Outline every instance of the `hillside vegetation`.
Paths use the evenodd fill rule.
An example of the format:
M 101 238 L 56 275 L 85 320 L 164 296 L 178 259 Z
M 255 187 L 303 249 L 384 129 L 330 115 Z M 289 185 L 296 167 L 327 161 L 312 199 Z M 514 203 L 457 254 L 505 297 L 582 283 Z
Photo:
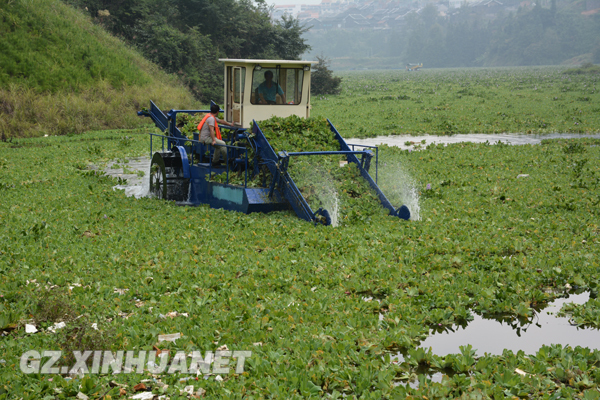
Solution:
M 93 129 L 128 128 L 139 126 L 143 122 L 134 112 L 147 104 L 149 98 L 174 107 L 190 107 L 194 102 L 193 97 L 177 79 L 163 72 L 137 52 L 95 24 L 81 12 L 57 0 L 3 1 L 0 10 L 0 55 L 0 133 L 3 138 L 78 133 Z
M 302 36 L 305 30 L 295 18 L 285 17 L 275 22 L 271 20 L 269 6 L 263 1 L 237 0 L 174 0 L 167 2 L 158 2 L 154 0 L 141 0 L 126 2 L 115 0 L 65 0 L 89 15 L 95 22 L 140 51 L 149 60 L 157 64 L 165 71 L 176 75 L 182 80 L 197 99 L 206 102 L 222 97 L 223 67 L 217 58 L 274 59 L 298 59 L 309 48 Z

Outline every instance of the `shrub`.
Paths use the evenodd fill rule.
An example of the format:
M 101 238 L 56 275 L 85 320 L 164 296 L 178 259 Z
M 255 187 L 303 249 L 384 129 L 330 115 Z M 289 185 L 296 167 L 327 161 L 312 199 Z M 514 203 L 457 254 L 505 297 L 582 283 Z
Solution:
M 600 42 L 592 51 L 592 59 L 594 64 L 600 64 Z
M 588 74 L 600 74 L 600 67 L 595 65 L 590 62 L 586 62 L 579 67 L 569 69 L 564 72 L 567 74 L 575 75 Z
M 340 86 L 342 78 L 333 76 L 332 72 L 328 67 L 329 62 L 326 57 L 321 57 L 317 56 L 318 64 L 314 66 L 311 76 L 311 92 L 316 95 L 327 94 L 339 94 L 341 90 Z

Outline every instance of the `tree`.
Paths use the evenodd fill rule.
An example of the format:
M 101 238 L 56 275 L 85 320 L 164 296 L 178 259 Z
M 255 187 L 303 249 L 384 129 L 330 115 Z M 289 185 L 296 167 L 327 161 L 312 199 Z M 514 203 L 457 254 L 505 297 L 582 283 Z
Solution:
M 279 58 L 292 60 L 297 59 L 306 51 L 311 48 L 301 36 L 308 31 L 308 28 L 301 25 L 299 21 L 293 17 L 284 15 L 281 20 L 276 23 L 273 28 L 277 36 L 271 39 L 275 42 L 275 47 L 278 54 Z
M 342 78 L 338 77 L 334 77 L 331 70 L 327 67 L 329 63 L 326 57 L 322 56 L 317 56 L 318 63 L 313 68 L 311 76 L 311 92 L 318 95 L 327 94 L 339 94 L 341 90 L 340 86 Z
M 598 64 L 600 64 L 600 43 L 593 49 L 592 53 L 593 57 L 593 63 Z
M 423 63 L 429 67 L 442 67 L 446 61 L 445 55 L 445 51 L 442 27 L 438 24 L 435 24 L 430 27 L 425 47 L 421 51 L 421 56 L 418 62 Z
M 236 58 L 299 59 L 302 54 L 310 48 L 302 37 L 306 30 L 297 19 L 286 17 L 277 22 L 271 21 L 269 8 L 264 0 L 64 0 L 69 3 L 86 10 L 95 21 L 117 36 L 121 37 L 166 71 L 177 75 L 191 90 L 199 100 L 206 101 L 215 98 L 220 91 L 223 80 L 223 69 L 218 61 L 219 57 Z

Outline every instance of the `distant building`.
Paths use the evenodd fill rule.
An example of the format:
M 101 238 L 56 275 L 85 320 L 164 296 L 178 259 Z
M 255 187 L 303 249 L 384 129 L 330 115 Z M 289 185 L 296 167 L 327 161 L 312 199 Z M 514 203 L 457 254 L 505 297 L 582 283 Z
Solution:
M 300 20 L 315 19 L 319 19 L 320 16 L 319 13 L 318 13 L 311 11 L 301 11 L 297 16 L 298 19 Z
M 584 15 L 589 15 L 596 14 L 600 12 L 600 0 L 586 0 L 585 9 L 585 11 L 581 13 Z
M 322 26 L 322 22 L 317 18 L 308 18 L 302 20 L 302 25 L 310 29 L 314 29 L 315 30 L 324 28 Z
M 455 8 L 459 8 L 463 6 L 464 5 L 468 5 L 469 1 L 470 0 L 449 0 L 449 4 L 448 6 L 450 9 Z
M 370 29 L 379 30 L 391 29 L 398 30 L 404 25 L 407 15 L 412 12 L 420 13 L 427 1 L 387 0 L 321 0 L 321 4 L 301 5 L 299 10 L 294 6 L 281 6 L 277 8 L 279 13 L 285 12 L 296 16 L 306 27 L 310 26 L 314 29 L 353 29 L 366 30 Z M 494 19 L 501 13 L 509 12 L 511 7 L 516 7 L 520 4 L 526 3 L 533 4 L 535 0 L 434 0 L 439 15 L 455 18 L 478 15 L 485 19 Z M 594 13 L 596 2 L 600 3 L 600 0 L 579 0 L 583 4 L 587 1 L 587 9 Z M 468 12 L 457 15 L 458 9 L 464 7 Z
M 496 8 L 503 7 L 503 3 L 497 0 L 481 0 L 471 4 L 471 6 L 475 7 L 479 7 Z
M 471 7 L 484 5 L 488 6 L 493 6 L 497 5 L 502 6 L 504 5 L 500 1 L 492 0 L 448 0 L 448 8 L 452 9 L 453 8 L 459 8 L 463 6 L 467 6 Z M 438 5 L 439 10 L 442 4 Z
M 283 15 L 288 15 L 296 17 L 301 10 L 301 6 L 299 5 L 295 5 L 291 4 L 293 5 L 275 5 L 272 12 L 271 17 L 272 20 L 276 20 L 280 19 Z
M 498 0 L 479 0 L 479 1 L 468 4 L 474 11 L 478 15 L 489 20 L 496 19 L 497 15 L 505 10 L 503 3 Z
M 351 14 L 342 19 L 342 27 L 346 29 L 361 29 L 370 28 L 371 26 L 368 19 L 363 16 L 364 15 L 358 14 Z
M 525 8 L 531 8 L 535 6 L 535 2 L 531 0 L 524 0 L 520 2 L 520 7 Z

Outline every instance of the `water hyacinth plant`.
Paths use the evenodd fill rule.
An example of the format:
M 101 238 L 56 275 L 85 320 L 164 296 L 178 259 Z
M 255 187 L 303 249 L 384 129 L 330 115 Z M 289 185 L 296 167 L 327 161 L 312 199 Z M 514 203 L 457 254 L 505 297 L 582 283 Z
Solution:
M 405 222 L 377 213 L 335 227 L 313 226 L 289 212 L 247 215 L 202 207 L 188 208 L 149 198 L 134 199 L 113 188 L 117 181 L 99 173 L 104 163 L 147 154 L 148 137 L 131 131 L 90 133 L 75 137 L 52 137 L 0 143 L 0 274 L 0 311 L 2 360 L 0 398 L 77 397 L 119 396 L 121 389 L 131 397 L 142 380 L 148 391 L 176 398 L 188 385 L 212 398 L 254 397 L 293 398 L 321 397 L 380 398 L 481 396 L 486 397 L 591 397 L 600 384 L 599 352 L 593 349 L 542 344 L 534 355 L 506 351 L 501 355 L 482 354 L 473 348 L 445 356 L 413 350 L 435 329 L 450 329 L 470 321 L 473 311 L 491 318 L 535 318 L 536 310 L 572 289 L 597 292 L 600 242 L 598 142 L 590 139 L 545 142 L 541 145 L 514 146 L 482 144 L 431 145 L 413 153 L 389 147 L 379 149 L 382 162 L 401 164 L 419 187 L 432 186 L 420 194 L 421 220 Z M 232 351 L 252 350 L 244 372 L 190 379 L 185 373 L 152 375 L 145 369 L 141 374 L 25 375 L 20 370 L 20 356 L 29 349 L 58 349 L 74 335 L 83 343 L 93 343 L 111 351 L 214 351 L 225 345 Z M 40 291 L 61 310 L 51 313 L 40 307 Z M 596 312 L 572 312 L 578 322 L 593 324 Z M 157 340 L 159 335 L 181 334 L 175 342 Z M 68 330 L 48 330 L 60 319 Z M 35 324 L 38 333 L 26 333 L 25 324 Z M 440 382 L 430 380 L 433 372 L 444 374 Z M 599 304 L 591 300 L 585 309 L 594 310 Z M 94 323 L 105 342 L 98 343 Z M 128 146 L 121 145 L 123 136 L 130 137 Z M 395 355 L 406 352 L 401 361 Z
M 317 97 L 313 98 L 312 115 L 326 117 L 335 122 L 337 128 L 346 137 L 373 137 L 381 135 L 406 134 L 440 134 L 445 135 L 473 133 L 546 133 L 563 132 L 586 133 L 600 132 L 598 74 L 570 74 L 565 67 L 511 67 L 507 68 L 425 69 L 413 74 L 401 70 L 383 71 L 356 71 L 340 72 L 339 76 L 343 77 L 341 94 L 325 101 Z

